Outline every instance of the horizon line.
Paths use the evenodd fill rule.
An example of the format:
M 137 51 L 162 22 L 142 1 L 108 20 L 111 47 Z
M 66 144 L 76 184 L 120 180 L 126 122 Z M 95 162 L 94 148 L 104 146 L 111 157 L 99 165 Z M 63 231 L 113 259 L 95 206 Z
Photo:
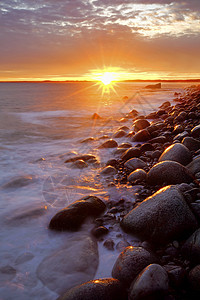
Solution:
M 98 82 L 101 80 L 0 80 L 0 83 L 68 83 L 89 82 Z M 127 80 L 113 80 L 113 82 L 200 82 L 200 79 L 151 79 L 129 79 Z

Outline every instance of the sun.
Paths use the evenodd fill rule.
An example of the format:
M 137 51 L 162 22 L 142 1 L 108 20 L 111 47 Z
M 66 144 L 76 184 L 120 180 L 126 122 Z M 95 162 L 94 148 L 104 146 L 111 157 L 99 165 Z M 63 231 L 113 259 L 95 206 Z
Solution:
M 100 80 L 104 85 L 108 85 L 111 84 L 111 83 L 114 79 L 114 77 L 112 73 L 110 72 L 105 72 L 105 73 L 101 75 Z

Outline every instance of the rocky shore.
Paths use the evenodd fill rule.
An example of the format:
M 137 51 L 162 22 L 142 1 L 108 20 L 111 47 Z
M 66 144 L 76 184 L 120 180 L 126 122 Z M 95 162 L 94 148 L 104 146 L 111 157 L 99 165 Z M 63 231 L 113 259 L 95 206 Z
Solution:
M 137 199 L 133 202 L 124 200 L 105 202 L 94 196 L 88 196 L 77 201 L 58 212 L 51 220 L 48 229 L 56 231 L 77 231 L 89 216 L 95 226 L 90 233 L 90 243 L 101 241 L 108 250 L 120 249 L 121 252 L 112 269 L 112 278 L 98 279 L 89 281 L 65 291 L 58 299 L 63 300 L 110 300 L 163 299 L 167 300 L 186 299 L 200 299 L 200 153 L 200 87 L 190 87 L 183 96 L 177 99 L 177 104 L 173 106 L 168 101 L 162 104 L 158 111 L 145 116 L 139 115 L 137 111 L 133 110 L 121 121 L 132 120 L 132 127 L 122 126 L 113 135 L 112 139 L 107 140 L 99 146 L 99 149 L 112 149 L 113 157 L 99 171 L 99 175 L 107 178 L 114 177 L 114 184 L 135 185 L 140 187 L 137 194 Z M 106 238 L 106 234 L 119 226 L 123 232 L 138 237 L 141 242 L 137 245 L 132 245 L 122 241 L 116 245 L 111 238 Z M 94 155 L 88 154 L 70 158 L 64 162 L 78 168 L 85 168 L 89 164 L 98 165 L 98 160 Z M 116 140 L 122 137 L 126 139 L 120 146 Z

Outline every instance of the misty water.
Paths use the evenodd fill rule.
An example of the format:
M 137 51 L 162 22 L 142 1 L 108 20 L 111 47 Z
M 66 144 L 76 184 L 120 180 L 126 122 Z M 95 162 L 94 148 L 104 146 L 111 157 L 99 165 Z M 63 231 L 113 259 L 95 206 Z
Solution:
M 103 247 L 102 241 L 98 243 L 99 265 L 92 271 L 94 276 L 74 271 L 72 265 L 77 263 L 80 248 L 79 244 L 87 238 L 94 224 L 88 219 L 78 232 L 68 232 L 62 233 L 52 232 L 47 228 L 51 218 L 58 210 L 87 195 L 96 195 L 104 201 L 117 201 L 123 198 L 134 202 L 134 195 L 137 191 L 137 187 L 122 185 L 115 186 L 110 184 L 114 179 L 107 181 L 98 175 L 105 162 L 114 157 L 113 150 L 101 150 L 97 148 L 106 140 L 100 138 L 106 134 L 110 138 L 117 129 L 124 125 L 131 126 L 131 120 L 121 124 L 120 119 L 133 109 L 137 109 L 142 116 L 156 110 L 165 101 L 169 100 L 173 104 L 174 92 L 182 92 L 187 84 L 175 83 L 163 83 L 161 90 L 154 90 L 144 89 L 146 83 L 119 83 L 114 86 L 114 90 L 106 91 L 103 95 L 101 86 L 86 82 L 84 83 L 0 83 L 0 220 L 1 225 L 0 240 L 0 299 L 56 299 L 59 293 L 57 287 L 59 281 L 66 280 L 66 288 L 85 278 L 82 282 L 95 278 L 110 277 L 113 264 L 119 254 L 118 250 L 110 251 Z M 72 169 L 70 164 L 65 164 L 64 160 L 76 154 L 87 153 L 95 154 L 100 163 L 98 167 L 90 166 L 84 170 Z M 64 259 L 71 261 L 67 277 L 64 276 L 62 266 L 66 262 L 50 259 L 51 266 L 42 271 L 48 258 L 62 250 L 67 249 L 68 256 Z M 119 230 L 107 236 L 114 239 L 115 243 L 121 240 Z M 49 273 L 48 283 L 41 280 L 40 272 Z M 94 136 L 94 140 L 87 143 L 81 143 L 82 139 Z M 91 118 L 94 113 L 98 113 L 102 118 L 95 121 Z M 132 243 L 137 243 L 134 237 L 126 236 L 126 240 Z M 118 144 L 128 141 L 127 138 L 116 139 Z M 54 260 L 56 271 L 54 275 Z

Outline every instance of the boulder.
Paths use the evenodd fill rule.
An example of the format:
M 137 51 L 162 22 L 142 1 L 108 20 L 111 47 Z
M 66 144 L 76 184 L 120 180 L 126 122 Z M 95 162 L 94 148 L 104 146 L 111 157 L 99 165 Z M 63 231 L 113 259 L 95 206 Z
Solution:
M 200 149 L 200 141 L 191 137 L 185 137 L 182 142 L 184 146 L 185 146 L 191 151 L 198 151 L 196 150 Z
M 148 265 L 152 263 L 157 262 L 157 259 L 154 254 L 141 247 L 137 247 L 129 246 L 122 252 L 121 253 L 115 263 L 112 272 L 112 276 L 117 279 L 119 280 L 127 286 L 131 284 L 131 283 L 140 272 Z
M 134 131 L 138 131 L 144 129 L 150 125 L 150 123 L 145 119 L 139 119 L 135 121 L 133 125 L 134 129 Z
M 144 88 L 151 89 L 160 89 L 161 87 L 161 83 L 156 83 L 158 84 L 148 85 Z
M 127 296 L 125 291 L 121 284 L 118 280 L 112 278 L 109 278 L 105 279 L 99 279 L 87 282 L 81 285 L 75 287 L 66 292 L 63 296 L 60 297 L 56 300 L 113 300 L 127 300 Z
M 11 180 L 7 182 L 0 186 L 0 189 L 14 189 L 23 187 L 35 182 L 36 181 L 36 177 L 35 179 L 32 175 L 27 175 L 23 176 L 20 176 L 12 178 Z
M 198 265 L 194 267 L 189 273 L 189 280 L 190 286 L 192 289 L 193 290 L 197 292 L 200 292 L 200 265 Z
M 113 136 L 115 138 L 119 138 L 123 137 L 127 135 L 127 132 L 123 130 L 120 130 L 116 132 Z
M 191 153 L 187 147 L 180 143 L 177 143 L 170 146 L 164 151 L 159 159 L 159 162 L 166 161 L 175 161 L 183 165 L 187 165 L 188 164 L 192 161 L 192 157 Z
M 183 245 L 181 250 L 184 256 L 188 258 L 188 259 L 194 263 L 200 264 L 200 228 L 194 232 Z
M 127 162 L 123 165 L 127 168 L 132 171 L 138 169 L 143 169 L 147 167 L 147 164 L 142 160 L 138 158 L 132 158 L 130 159 L 127 161 L 125 161 Z
M 89 167 L 88 166 L 88 165 L 85 161 L 81 160 L 78 160 L 74 162 L 73 163 L 71 167 L 74 168 L 76 168 L 81 169 Z
M 89 235 L 82 233 L 77 233 L 75 236 L 68 238 L 67 243 L 63 249 L 60 249 L 52 254 L 44 258 L 42 262 L 39 265 L 36 272 L 38 277 L 42 282 L 46 286 L 51 290 L 59 294 L 65 293 L 69 289 L 76 285 L 84 283 L 86 281 L 93 279 L 97 269 L 98 265 L 98 248 L 97 244 Z
M 95 159 L 96 161 L 96 157 L 94 155 L 88 154 L 84 154 L 86 155 L 81 155 L 69 158 L 70 159 L 65 160 L 65 163 L 74 162 L 80 160 L 84 161 L 85 162 L 89 161 L 87 160 Z
M 166 184 L 170 184 L 189 183 L 193 181 L 194 179 L 190 171 L 185 167 L 177 162 L 173 161 L 162 161 L 164 162 L 160 162 L 153 166 L 147 174 L 147 180 L 149 184 L 156 185 L 165 183 Z
M 194 159 L 193 160 L 190 164 L 187 165 L 187 167 L 192 174 L 194 175 L 200 172 L 200 156 L 198 157 L 197 157 Z
M 143 129 L 139 131 L 132 137 L 131 141 L 134 142 L 143 142 L 148 141 L 151 137 L 147 129 Z
M 137 180 L 138 181 L 146 181 L 147 177 L 147 173 L 142 169 L 137 169 L 131 173 L 128 177 L 128 181 L 132 183 L 133 183 Z
M 169 101 L 165 101 L 160 107 L 159 105 L 159 108 L 164 109 L 165 109 L 171 106 L 171 103 Z
M 104 176 L 106 176 L 115 175 L 117 173 L 117 169 L 116 171 L 115 167 L 108 165 L 110 166 L 107 166 L 102 170 L 100 174 Z
M 193 137 L 198 137 L 196 138 L 200 137 L 200 125 L 198 125 L 194 127 L 191 131 L 191 133 Z
M 105 142 L 100 146 L 98 147 L 101 148 L 113 148 L 118 147 L 118 145 L 116 141 L 112 139 L 109 140 Z
M 140 150 L 142 152 L 150 151 L 154 151 L 155 149 L 155 148 L 152 144 L 148 143 L 144 143 L 146 144 L 141 145 Z
M 139 236 L 147 240 L 152 241 L 157 244 L 167 243 L 169 241 L 186 236 L 190 233 L 197 228 L 197 222 L 194 216 L 186 202 L 182 194 L 176 186 L 168 186 L 161 189 L 157 192 L 151 196 L 147 198 L 141 203 L 136 207 L 129 212 L 124 218 L 121 223 L 122 228 L 131 233 Z
M 130 148 L 127 150 L 126 151 L 122 156 L 121 159 L 124 161 L 126 161 L 130 159 L 135 157 L 139 157 L 141 153 L 140 149 L 136 147 L 131 147 L 133 148 Z
M 92 117 L 92 121 L 93 120 L 101 119 L 101 117 L 96 113 L 94 113 Z
M 50 229 L 61 231 L 68 230 L 77 230 L 88 216 L 95 216 L 100 214 L 104 211 L 106 207 L 104 203 L 98 197 L 92 196 L 87 196 L 71 204 L 62 210 L 57 213 L 51 220 L 49 226 Z
M 148 266 L 140 273 L 132 284 L 130 288 L 129 296 L 129 300 L 153 299 L 156 300 L 164 299 L 164 295 L 168 292 L 169 284 L 168 275 L 165 269 L 159 265 L 157 264 L 151 264 Z
M 155 143 L 158 143 L 163 144 L 167 142 L 167 138 L 164 136 L 159 136 L 154 138 L 153 138 L 148 142 L 153 144 Z

